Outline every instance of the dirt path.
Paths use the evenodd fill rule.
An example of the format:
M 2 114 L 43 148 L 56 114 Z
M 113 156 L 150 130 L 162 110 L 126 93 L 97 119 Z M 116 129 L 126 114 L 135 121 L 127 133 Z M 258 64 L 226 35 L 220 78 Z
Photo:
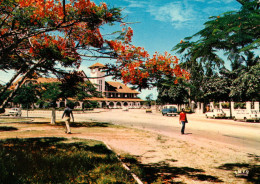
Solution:
M 0 139 L 9 138 L 44 137 L 53 137 L 51 136 L 74 138 L 95 139 L 103 141 L 107 144 L 118 154 L 129 154 L 137 156 L 140 162 L 144 164 L 150 164 L 150 166 L 160 166 L 170 173 L 176 173 L 174 180 L 174 182 L 191 183 L 218 183 L 222 181 L 221 183 L 249 183 L 244 179 L 234 177 L 234 171 L 240 169 L 247 169 L 260 165 L 259 156 L 245 152 L 239 148 L 233 147 L 228 144 L 223 144 L 223 142 L 201 142 L 198 144 L 197 140 L 193 141 L 191 136 L 189 135 L 182 137 L 178 135 L 170 136 L 144 130 L 139 130 L 134 128 L 114 126 L 110 127 L 72 128 L 73 134 L 69 135 L 65 134 L 63 127 L 52 126 L 44 124 L 39 124 L 42 119 L 34 119 L 38 124 L 18 124 L 1 123 L 1 126 L 8 126 L 17 127 L 18 131 L 2 132 L 0 134 Z M 81 119 L 94 119 L 85 117 Z

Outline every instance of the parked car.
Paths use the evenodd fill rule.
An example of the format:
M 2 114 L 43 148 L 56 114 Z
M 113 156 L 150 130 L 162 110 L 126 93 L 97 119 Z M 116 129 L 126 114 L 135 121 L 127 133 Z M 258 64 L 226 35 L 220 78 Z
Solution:
M 236 112 L 235 110 L 234 116 L 234 120 L 240 120 L 249 121 L 247 120 L 259 121 L 260 119 L 260 113 L 258 111 L 254 110 L 249 111 L 243 110 L 237 110 Z
M 168 115 L 173 116 L 173 115 L 176 116 L 177 114 L 177 106 L 175 105 L 164 105 L 162 108 L 162 112 L 161 110 L 163 117 L 165 115 L 170 116 Z
M 7 115 L 11 116 L 9 115 L 16 116 L 21 116 L 22 114 L 21 108 L 12 108 L 7 112 L 9 113 Z
M 152 109 L 146 109 L 146 113 L 152 113 Z
M 213 119 L 218 118 L 225 118 L 226 117 L 226 113 L 221 109 L 214 109 L 210 111 L 205 113 L 206 118 L 215 118 Z

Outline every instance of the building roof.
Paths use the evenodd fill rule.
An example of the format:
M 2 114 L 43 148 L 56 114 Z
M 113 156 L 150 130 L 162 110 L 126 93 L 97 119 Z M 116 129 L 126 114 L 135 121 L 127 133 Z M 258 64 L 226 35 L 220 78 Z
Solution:
M 39 78 L 33 78 L 29 79 L 31 78 L 26 78 L 23 82 L 23 84 L 29 82 L 29 81 L 33 83 L 39 83 L 37 84 L 42 83 L 46 83 L 61 82 L 56 78 L 45 78 L 41 77 Z M 15 81 L 10 88 L 12 91 L 18 83 L 20 80 L 21 82 L 22 77 L 21 77 Z
M 123 93 L 134 93 L 139 94 L 139 92 L 130 88 L 124 84 L 120 83 L 121 82 L 110 81 L 106 81 L 107 84 L 114 87 L 116 91 L 116 92 Z M 110 92 L 108 91 L 107 91 L 105 92 Z
M 29 80 L 36 81 L 38 83 L 47 83 L 60 82 L 57 78 L 39 78 L 35 79 L 31 79 Z
M 109 98 L 103 97 L 105 98 L 97 97 L 90 97 L 92 98 L 88 98 L 85 100 L 96 101 L 106 101 L 121 102 L 140 102 L 145 101 L 139 98 Z
M 96 63 L 94 64 L 89 67 L 90 69 L 97 68 L 105 68 L 106 66 L 100 63 Z

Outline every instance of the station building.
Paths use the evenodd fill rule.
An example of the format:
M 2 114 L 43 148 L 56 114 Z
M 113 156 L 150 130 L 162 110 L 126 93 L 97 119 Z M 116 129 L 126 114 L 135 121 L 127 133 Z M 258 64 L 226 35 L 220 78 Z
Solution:
M 95 63 L 95 64 L 89 67 L 91 71 L 90 72 L 90 76 L 89 80 L 94 84 L 96 84 L 97 88 L 97 90 L 103 94 L 103 97 L 101 98 L 94 97 L 89 99 L 90 100 L 97 101 L 100 105 L 100 107 L 117 108 L 141 108 L 143 100 L 138 97 L 139 92 L 130 88 L 124 84 L 114 81 L 106 81 L 105 73 L 104 71 L 105 67 L 106 66 L 100 63 Z
M 93 84 L 96 86 L 97 90 L 102 93 L 102 97 L 94 97 L 85 99 L 91 101 L 97 101 L 100 107 L 105 108 L 141 108 L 143 100 L 138 97 L 139 92 L 130 88 L 124 84 L 116 81 L 106 81 L 106 78 L 104 70 L 106 66 L 100 63 L 96 63 L 88 68 L 92 71 L 90 71 L 90 77 L 87 77 L 84 71 L 81 71 L 80 74 L 84 79 L 85 81 L 89 80 Z M 31 79 L 27 79 L 22 83 L 24 84 L 35 83 L 33 84 L 40 83 L 44 83 L 61 82 L 56 78 L 35 78 Z M 65 107 L 67 99 L 60 99 L 56 101 L 57 108 Z M 83 106 L 83 102 L 77 101 L 75 103 L 75 108 L 81 109 Z M 21 79 L 20 77 L 12 86 L 11 89 L 15 87 Z M 72 99 L 68 99 L 71 100 L 75 101 Z

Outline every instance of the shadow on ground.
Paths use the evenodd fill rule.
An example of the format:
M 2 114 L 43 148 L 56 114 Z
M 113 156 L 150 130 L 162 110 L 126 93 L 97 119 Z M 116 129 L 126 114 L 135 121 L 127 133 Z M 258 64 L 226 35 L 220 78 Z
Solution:
M 46 120 L 40 121 L 33 121 L 33 119 L 21 118 L 8 117 L 4 118 L 1 117 L 2 120 L 3 118 L 3 122 L 0 122 L 0 123 L 9 124 L 13 123 L 26 124 L 41 124 L 52 125 L 49 123 L 51 122 Z M 73 127 L 79 128 L 80 127 L 108 127 L 114 124 L 110 123 L 104 122 L 70 122 L 70 126 Z M 55 122 L 57 123 L 53 126 L 65 126 L 65 122 L 63 121 L 58 121 L 60 122 Z
M 77 127 L 75 128 L 84 127 L 108 127 L 112 125 L 111 123 L 101 122 L 71 122 L 70 125 L 72 127 Z M 59 126 L 63 126 L 66 124 L 63 122 L 59 122 L 55 124 Z
M 0 132 L 3 131 L 14 131 L 19 130 L 17 128 L 8 126 L 0 126 Z
M 248 182 L 250 182 L 260 184 L 260 165 L 249 164 L 245 163 L 226 163 L 218 167 L 218 169 L 226 170 L 235 172 L 234 173 L 235 176 L 237 172 L 239 174 L 240 174 L 246 171 L 248 171 L 248 173 L 247 175 L 243 175 L 241 176 L 237 175 L 237 177 L 245 178 Z M 259 161 L 259 156 L 250 154 L 249 157 L 253 157 L 255 161 Z
M 213 183 L 220 182 L 224 182 L 218 178 L 219 177 L 204 174 L 205 170 L 188 167 L 174 167 L 169 165 L 168 163 L 162 162 L 151 164 L 142 164 L 135 159 L 133 158 L 121 158 L 123 162 L 127 164 L 131 169 L 135 173 L 144 181 L 148 183 L 154 183 L 158 181 L 158 180 L 163 182 L 166 183 L 183 183 L 181 182 L 176 181 L 177 177 L 183 176 L 187 177 L 193 180 L 200 181 L 215 182 Z M 176 162 L 176 160 L 171 160 L 171 162 Z
M 114 124 L 103 122 L 70 122 L 70 127 L 80 128 L 81 127 L 108 127 Z M 55 125 L 51 125 L 49 121 L 48 122 L 46 121 L 41 122 L 33 121 L 22 121 L 18 123 L 23 124 L 44 124 L 54 126 L 65 126 L 65 122 L 56 122 L 56 124 Z M 18 122 L 14 122 L 12 123 L 16 123 Z
M 0 171 L 1 175 L 0 179 L 0 183 L 78 183 L 113 183 L 110 181 L 118 181 L 115 183 L 134 183 L 133 179 L 130 174 L 126 172 L 117 159 L 116 155 L 103 144 L 101 142 L 92 140 L 72 139 L 69 140 L 64 138 L 46 137 L 42 138 L 12 139 L 0 140 Z

